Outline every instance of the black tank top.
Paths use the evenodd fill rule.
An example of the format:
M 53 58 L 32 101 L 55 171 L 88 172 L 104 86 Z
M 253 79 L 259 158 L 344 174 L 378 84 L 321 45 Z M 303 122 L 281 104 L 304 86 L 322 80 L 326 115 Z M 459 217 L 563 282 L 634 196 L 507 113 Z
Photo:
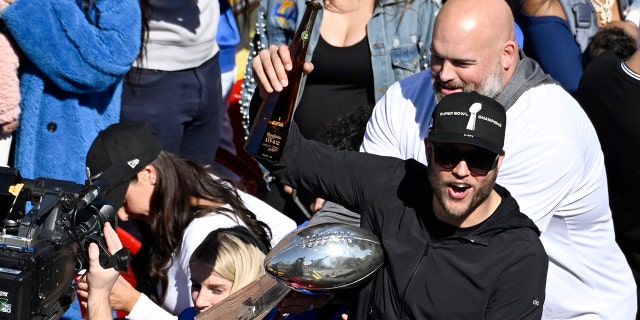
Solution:
M 360 106 L 375 104 L 375 99 L 373 85 L 373 76 L 371 64 L 371 57 L 367 37 L 356 44 L 348 47 L 335 47 L 329 44 L 320 36 L 312 58 L 314 69 L 307 77 L 302 97 L 294 116 L 302 134 L 309 139 L 322 141 L 322 135 L 325 127 L 338 118 L 346 118 Z

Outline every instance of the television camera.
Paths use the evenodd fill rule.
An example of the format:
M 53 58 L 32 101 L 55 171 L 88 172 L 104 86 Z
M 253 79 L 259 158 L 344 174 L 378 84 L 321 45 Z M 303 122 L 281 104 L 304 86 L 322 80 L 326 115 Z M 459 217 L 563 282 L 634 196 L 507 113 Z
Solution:
M 74 278 L 78 271 L 88 268 L 88 247 L 91 242 L 98 243 L 100 254 L 100 264 L 104 267 L 114 267 L 119 270 L 126 270 L 131 256 L 125 248 L 112 256 L 107 250 L 103 232 L 104 223 L 109 222 L 115 229 L 117 225 L 117 213 L 113 205 L 94 196 L 90 202 L 83 201 L 88 193 L 96 191 L 91 185 L 84 186 L 73 182 L 46 178 L 31 179 L 23 179 L 17 169 L 7 168 L 0 168 L 0 222 L 2 226 L 0 233 L 0 320 L 47 319 L 59 319 L 69 307 L 75 296 Z

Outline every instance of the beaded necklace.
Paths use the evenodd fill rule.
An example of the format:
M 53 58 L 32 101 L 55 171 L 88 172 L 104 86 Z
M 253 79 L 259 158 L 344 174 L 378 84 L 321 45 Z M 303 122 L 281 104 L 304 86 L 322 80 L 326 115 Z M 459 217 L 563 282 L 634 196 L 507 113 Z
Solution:
M 606 0 L 603 2 L 599 0 L 591 0 L 592 3 L 596 11 L 600 16 L 601 24 L 605 25 L 611 22 L 612 20 L 613 15 L 612 10 L 614 4 L 615 6 L 615 0 Z

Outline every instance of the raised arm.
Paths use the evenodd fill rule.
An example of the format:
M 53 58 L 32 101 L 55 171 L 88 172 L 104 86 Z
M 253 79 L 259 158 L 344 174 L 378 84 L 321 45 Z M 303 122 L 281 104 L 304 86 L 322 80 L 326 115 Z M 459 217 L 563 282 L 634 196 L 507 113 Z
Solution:
M 323 198 L 340 204 L 353 211 L 359 212 L 364 205 L 370 205 L 375 199 L 367 198 L 377 194 L 391 192 L 385 184 L 387 177 L 396 171 L 404 168 L 402 160 L 385 157 L 381 157 L 353 151 L 338 151 L 327 145 L 314 141 L 304 139 L 299 132 L 295 123 L 292 123 L 281 161 L 276 163 L 262 162 L 270 171 L 274 175 L 284 183 L 295 188 L 304 188 Z

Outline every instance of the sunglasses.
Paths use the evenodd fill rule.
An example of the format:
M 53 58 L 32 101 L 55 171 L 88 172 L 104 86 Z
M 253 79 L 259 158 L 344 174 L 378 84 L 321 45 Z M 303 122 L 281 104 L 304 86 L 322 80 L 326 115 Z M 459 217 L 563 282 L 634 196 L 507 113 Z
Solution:
M 485 149 L 479 149 L 471 151 L 462 151 L 452 147 L 446 146 L 439 146 L 432 143 L 430 148 L 433 155 L 433 159 L 436 165 L 441 168 L 447 170 L 451 170 L 457 166 L 460 161 L 464 160 L 470 172 L 475 175 L 485 175 L 496 166 L 499 155 Z

